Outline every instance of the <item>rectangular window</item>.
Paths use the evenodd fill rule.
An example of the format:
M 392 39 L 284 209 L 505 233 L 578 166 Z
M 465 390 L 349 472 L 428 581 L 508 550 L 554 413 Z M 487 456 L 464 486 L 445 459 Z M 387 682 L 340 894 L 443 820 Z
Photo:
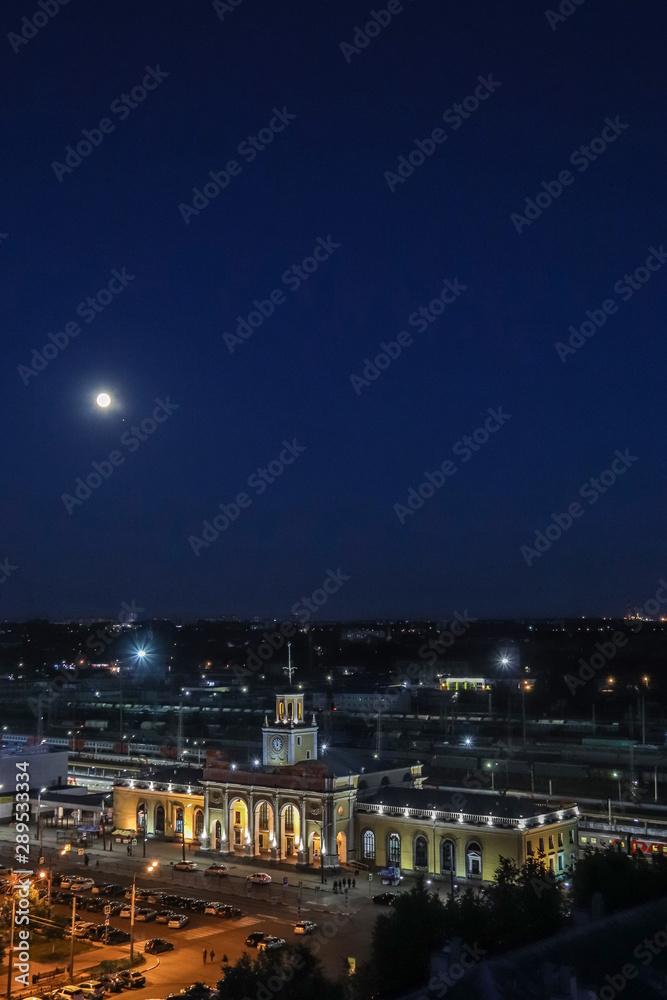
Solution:
M 550 856 L 549 861 L 549 871 L 553 873 L 554 871 L 554 858 Z
M 307 759 L 310 759 L 311 755 L 311 751 L 309 750 L 307 750 Z
M 300 746 L 301 746 L 301 736 L 298 736 L 297 739 L 297 745 Z
M 564 870 L 564 856 L 561 852 L 558 855 L 558 870 L 559 872 Z
M 259 847 L 260 849 L 264 847 L 264 839 L 263 834 L 259 834 Z
M 558 847 L 563 847 L 563 835 L 562 831 L 558 833 Z
M 239 829 L 235 829 L 234 832 L 234 841 L 236 845 L 240 845 L 241 843 L 241 830 Z
M 539 852 L 542 853 L 544 852 L 544 838 L 540 837 L 539 840 Z
M 529 856 L 533 853 L 532 846 L 532 841 L 528 840 L 526 844 L 526 852 Z
M 591 844 L 595 844 L 597 843 L 597 839 L 595 838 L 591 838 L 590 841 Z
M 237 825 L 241 825 L 241 812 L 239 811 L 235 811 L 235 824 Z
M 575 840 L 574 839 L 574 829 L 570 829 L 569 832 L 569 842 L 570 844 L 574 844 Z
M 554 850 L 554 840 L 553 835 L 549 835 L 549 849 L 550 851 Z
M 581 842 L 581 843 L 586 844 L 588 839 L 585 835 L 580 838 Z

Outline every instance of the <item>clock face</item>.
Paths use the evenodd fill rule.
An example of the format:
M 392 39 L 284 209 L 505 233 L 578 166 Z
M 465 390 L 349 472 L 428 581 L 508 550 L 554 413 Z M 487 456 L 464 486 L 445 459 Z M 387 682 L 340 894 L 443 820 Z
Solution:
M 272 740 L 272 746 L 273 750 L 277 753 L 281 751 L 283 747 L 283 741 L 281 737 L 275 736 Z

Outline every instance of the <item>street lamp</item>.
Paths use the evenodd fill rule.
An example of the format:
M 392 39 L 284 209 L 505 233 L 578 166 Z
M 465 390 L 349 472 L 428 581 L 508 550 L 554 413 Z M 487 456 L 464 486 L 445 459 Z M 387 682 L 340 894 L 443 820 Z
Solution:
M 132 884 L 131 906 L 130 943 L 130 961 L 129 968 L 131 972 L 134 956 L 134 937 L 135 915 L 136 880 L 138 872 L 134 872 Z M 159 861 L 155 861 L 146 869 L 147 873 L 151 873 L 159 866 Z
M 43 849 L 43 832 L 41 818 L 41 794 L 47 791 L 47 787 L 42 787 L 38 793 L 38 799 L 37 820 L 39 835 L 40 856 L 42 855 Z
M 486 767 L 491 769 L 491 787 L 492 791 L 495 791 L 495 767 L 497 766 L 497 762 L 487 762 Z
M 612 775 L 617 781 L 619 807 L 622 801 L 621 790 L 621 783 L 622 773 L 614 771 Z

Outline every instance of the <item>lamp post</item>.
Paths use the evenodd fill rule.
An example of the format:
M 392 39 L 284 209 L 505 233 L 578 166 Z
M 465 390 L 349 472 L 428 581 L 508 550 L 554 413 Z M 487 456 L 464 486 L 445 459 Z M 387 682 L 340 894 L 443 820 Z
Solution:
M 619 807 L 622 801 L 621 790 L 621 783 L 622 773 L 614 771 L 612 777 L 617 780 L 618 796 Z
M 134 939 L 135 917 L 136 878 L 138 873 L 136 871 L 133 876 L 131 902 L 130 944 L 130 963 L 129 967 L 131 972 L 134 956 Z M 149 873 L 152 873 L 159 864 L 159 861 L 155 861 L 145 870 Z
M 40 857 L 43 852 L 43 829 L 41 819 L 41 794 L 47 790 L 46 787 L 41 787 L 38 793 L 38 799 L 37 818 L 39 837 Z
M 487 762 L 486 767 L 491 769 L 491 790 L 495 792 L 495 767 L 497 766 L 496 762 Z

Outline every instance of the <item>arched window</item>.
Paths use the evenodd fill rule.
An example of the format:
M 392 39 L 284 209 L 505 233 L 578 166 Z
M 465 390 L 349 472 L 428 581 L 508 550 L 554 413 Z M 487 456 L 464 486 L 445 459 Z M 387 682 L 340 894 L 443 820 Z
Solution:
M 183 834 L 184 828 L 183 823 L 184 815 L 183 808 L 179 807 L 175 809 L 175 832 L 178 834 Z
M 482 874 L 482 852 L 479 844 L 475 842 L 471 842 L 468 846 L 466 852 L 466 872 L 468 877 L 474 877 L 481 878 Z
M 268 831 L 269 827 L 269 808 L 268 803 L 264 802 L 259 805 L 259 813 L 258 817 L 259 829 Z
M 138 830 L 146 830 L 147 820 L 147 807 L 145 802 L 140 802 L 137 807 L 137 818 L 136 825 Z
M 367 830 L 363 832 L 362 845 L 362 850 L 363 858 L 369 860 L 375 860 L 375 833 L 371 830 Z
M 428 868 L 428 843 L 426 837 L 420 835 L 415 838 L 414 845 L 414 868 Z
M 199 836 L 203 833 L 204 829 L 204 814 L 202 810 L 197 810 L 195 813 L 195 836 Z
M 288 805 L 285 809 L 284 815 L 285 829 L 286 832 L 293 833 L 294 831 L 294 810 L 292 805 Z
M 452 873 L 456 874 L 456 866 L 455 847 L 453 842 L 449 840 L 443 840 L 441 843 L 441 872 L 449 874 Z
M 392 833 L 388 835 L 387 846 L 387 861 L 389 866 L 401 867 L 401 839 L 398 833 Z
M 154 826 L 155 833 L 159 835 L 164 835 L 165 831 L 165 812 L 164 807 L 160 804 L 158 804 L 155 809 Z
M 300 700 L 297 704 L 297 717 L 299 721 L 302 719 L 302 704 Z

